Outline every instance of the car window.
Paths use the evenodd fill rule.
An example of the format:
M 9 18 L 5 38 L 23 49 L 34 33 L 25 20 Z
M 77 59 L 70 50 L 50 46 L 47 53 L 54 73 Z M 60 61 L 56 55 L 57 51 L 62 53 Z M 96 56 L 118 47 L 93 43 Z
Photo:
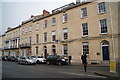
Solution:
M 38 56 L 38 58 L 43 58 L 43 56 Z
M 31 57 L 25 57 L 28 59 L 34 59 Z

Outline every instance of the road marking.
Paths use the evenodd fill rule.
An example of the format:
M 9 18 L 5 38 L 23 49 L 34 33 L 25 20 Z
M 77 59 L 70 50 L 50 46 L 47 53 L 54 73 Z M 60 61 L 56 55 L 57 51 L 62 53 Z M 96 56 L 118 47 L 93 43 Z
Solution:
M 86 76 L 99 78 L 107 78 L 103 76 L 90 75 L 84 74 L 71 73 L 67 72 L 60 72 L 62 73 L 74 75 Z

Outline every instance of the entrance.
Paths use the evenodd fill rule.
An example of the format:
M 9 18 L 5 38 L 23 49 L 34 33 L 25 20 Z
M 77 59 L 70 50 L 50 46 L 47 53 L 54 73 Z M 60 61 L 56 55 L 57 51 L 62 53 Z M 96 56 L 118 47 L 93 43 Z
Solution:
M 55 55 L 56 53 L 56 49 L 55 45 L 52 45 L 52 54 Z
M 44 46 L 44 58 L 48 57 L 47 56 L 47 48 L 48 47 Z
M 102 50 L 103 60 L 109 60 L 109 45 L 107 44 L 110 44 L 106 41 L 104 42 L 103 42 L 102 46 Z

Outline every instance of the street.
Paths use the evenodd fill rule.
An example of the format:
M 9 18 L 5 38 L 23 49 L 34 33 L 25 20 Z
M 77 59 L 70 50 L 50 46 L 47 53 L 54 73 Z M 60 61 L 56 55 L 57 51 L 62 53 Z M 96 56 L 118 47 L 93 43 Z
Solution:
M 102 71 L 107 71 L 110 69 L 107 67 L 102 67 L 96 66 L 98 67 L 92 66 L 88 66 L 87 71 L 88 72 L 84 72 L 83 67 L 84 66 L 77 65 L 79 66 L 73 65 L 64 65 L 60 66 L 56 65 L 38 64 L 34 65 L 22 65 L 15 63 L 17 62 L 12 62 L 4 61 L 2 63 L 2 78 L 107 78 L 103 76 L 99 76 L 93 73 L 96 71 L 99 71 L 104 70 Z

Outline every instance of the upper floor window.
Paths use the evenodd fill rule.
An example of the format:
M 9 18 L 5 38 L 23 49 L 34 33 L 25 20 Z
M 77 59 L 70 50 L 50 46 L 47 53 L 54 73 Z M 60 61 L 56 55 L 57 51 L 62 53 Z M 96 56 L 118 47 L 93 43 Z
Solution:
M 89 46 L 88 42 L 83 42 L 83 54 L 89 54 Z
M 38 43 L 39 39 L 39 34 L 36 34 L 36 43 Z
M 37 31 L 40 27 L 40 23 L 37 23 L 36 25 L 36 29 Z
M 55 41 L 56 40 L 56 36 L 55 31 L 52 31 L 52 41 Z
M 82 31 L 83 31 L 82 35 L 84 36 L 88 35 L 88 24 L 87 23 L 83 23 L 82 26 Z
M 48 27 L 47 26 L 47 20 L 45 20 L 44 23 L 44 28 Z
M 24 28 L 22 28 L 22 35 L 24 32 Z
M 52 25 L 55 25 L 56 21 L 56 18 L 52 18 Z
M 68 39 L 68 29 L 66 28 L 64 29 L 63 30 L 63 38 L 64 40 Z
M 36 57 L 38 54 L 38 47 L 37 45 L 35 49 L 36 53 Z
M 63 23 L 66 22 L 67 22 L 67 14 L 63 14 Z
M 105 2 L 101 2 L 103 3 L 99 3 L 98 6 L 99 9 L 98 10 L 99 13 L 105 13 L 106 11 Z
M 26 27 L 26 32 L 28 32 L 28 27 Z
M 30 26 L 29 29 L 30 33 L 32 30 L 32 26 Z
M 100 27 L 101 33 L 107 33 L 108 32 L 107 27 L 107 20 L 106 19 L 102 19 L 101 21 L 100 19 Z
M 45 32 L 44 35 L 44 42 L 47 42 L 47 32 Z
M 81 11 L 81 18 L 86 18 L 87 16 L 87 8 L 82 8 Z

